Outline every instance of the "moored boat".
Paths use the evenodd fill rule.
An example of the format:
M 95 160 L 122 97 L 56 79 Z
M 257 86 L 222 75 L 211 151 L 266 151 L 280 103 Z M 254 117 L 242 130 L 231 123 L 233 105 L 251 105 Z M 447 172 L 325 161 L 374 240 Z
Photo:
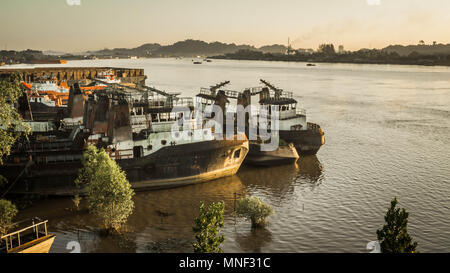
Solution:
M 251 96 L 254 95 L 259 94 L 262 89 L 258 88 L 247 89 L 240 93 L 240 92 L 229 90 L 224 90 L 221 88 L 230 83 L 228 80 L 208 88 L 202 88 L 197 96 L 197 107 L 201 109 L 204 114 L 208 117 L 212 116 L 211 112 L 214 105 L 218 106 L 222 111 L 224 116 L 222 120 L 226 121 L 225 116 L 230 115 L 234 115 L 234 122 L 233 126 L 236 131 L 236 120 L 241 113 L 233 112 L 230 108 L 230 102 L 228 99 L 237 99 L 237 105 L 242 105 L 244 109 L 251 105 Z M 244 162 L 244 163 L 249 165 L 270 166 L 295 163 L 299 157 L 298 153 L 294 145 L 291 143 L 281 140 L 274 149 L 268 150 L 262 147 L 264 142 L 256 135 L 257 139 L 250 139 L 249 148 L 249 152 Z M 244 119 L 245 121 L 245 132 L 247 137 L 249 137 L 249 130 L 250 126 L 254 126 L 249 123 L 249 117 L 247 114 Z M 256 130 L 259 131 L 258 125 Z M 248 114 L 254 115 L 252 112 Z M 224 128 L 227 126 L 225 123 Z
M 274 105 L 279 107 L 279 138 L 288 143 L 293 143 L 297 151 L 301 155 L 312 155 L 316 154 L 325 142 L 324 132 L 319 125 L 313 123 L 307 122 L 306 111 L 297 107 L 297 100 L 293 99 L 293 92 L 287 92 L 274 86 L 267 81 L 261 80 L 261 81 L 265 86 L 259 92 L 260 97 L 259 104 L 270 107 Z
M 17 143 L 11 154 L 0 168 L 0 173 L 14 183 L 9 193 L 25 194 L 64 195 L 83 194 L 86 189 L 76 187 L 74 181 L 81 166 L 82 152 L 90 145 L 94 145 L 105 150 L 125 171 L 132 187 L 138 190 L 165 188 L 203 182 L 218 178 L 235 174 L 242 163 L 248 151 L 248 139 L 236 136 L 233 140 L 220 140 L 215 138 L 211 129 L 199 127 L 190 116 L 183 117 L 184 109 L 192 107 L 192 101 L 174 96 L 148 87 L 144 91 L 122 86 L 115 86 L 94 93 L 88 96 L 87 100 L 83 99 L 84 94 L 78 87 L 73 88 L 68 107 L 69 116 L 61 121 L 61 126 L 56 129 L 48 127 L 37 128 L 27 141 Z M 182 119 L 193 126 L 173 133 L 172 128 Z M 164 99 L 158 99 L 156 95 L 162 95 Z M 186 107 L 177 111 L 180 106 Z

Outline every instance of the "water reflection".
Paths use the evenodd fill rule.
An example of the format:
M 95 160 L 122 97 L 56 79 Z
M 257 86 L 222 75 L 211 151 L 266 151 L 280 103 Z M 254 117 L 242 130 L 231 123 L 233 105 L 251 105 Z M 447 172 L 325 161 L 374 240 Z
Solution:
M 92 241 L 92 245 L 89 249 L 88 248 L 89 252 L 106 253 L 104 252 L 113 253 L 121 252 L 128 253 L 135 253 L 137 249 L 136 235 L 132 233 L 128 232 L 123 232 L 120 234 L 106 234 L 103 232 L 95 232 L 94 239 Z
M 236 241 L 241 249 L 247 252 L 253 252 L 257 253 L 262 252 L 262 248 L 266 245 L 272 241 L 272 233 L 268 229 L 264 228 L 252 228 L 249 232 L 245 233 L 237 233 L 236 237 Z
M 106 236 L 101 233 L 101 224 L 96 217 L 90 214 L 83 199 L 81 205 L 81 211 L 74 210 L 72 201 L 68 198 L 49 199 L 37 203 L 21 213 L 23 217 L 38 215 L 41 211 L 46 211 L 46 217 L 50 222 L 50 231 L 58 235 L 51 252 L 71 252 L 66 247 L 69 242 L 73 241 L 80 242 L 81 252 L 188 252 L 192 251 L 191 243 L 195 240 L 192 230 L 193 221 L 198 215 L 199 205 L 202 200 L 207 204 L 224 200 L 226 209 L 225 214 L 225 222 L 229 224 L 235 222 L 234 207 L 235 193 L 238 198 L 246 194 L 256 194 L 270 200 L 273 205 L 288 202 L 293 195 L 296 184 L 301 183 L 315 184 L 322 180 L 322 166 L 319 160 L 314 156 L 300 158 L 297 164 L 264 168 L 243 167 L 237 175 L 201 184 L 171 189 L 156 191 L 139 192 L 134 196 L 135 209 L 122 230 L 122 235 L 110 235 Z M 242 232 L 238 232 L 235 236 L 240 249 L 247 251 L 259 251 L 272 240 L 271 231 L 264 229 L 255 229 Z
M 315 154 L 314 156 L 310 156 L 300 157 L 298 161 L 297 160 L 298 168 L 298 174 L 297 178 L 307 179 L 314 183 L 319 183 L 322 181 L 323 177 L 323 166 Z
M 294 164 L 269 167 L 254 167 L 244 166 L 237 175 L 241 178 L 243 184 L 251 191 L 261 190 L 268 191 L 272 197 L 285 197 L 290 194 L 293 194 L 294 190 L 295 182 L 302 182 L 306 181 L 314 184 L 318 184 L 322 181 L 323 175 L 323 167 L 317 156 L 308 156 L 302 157 Z

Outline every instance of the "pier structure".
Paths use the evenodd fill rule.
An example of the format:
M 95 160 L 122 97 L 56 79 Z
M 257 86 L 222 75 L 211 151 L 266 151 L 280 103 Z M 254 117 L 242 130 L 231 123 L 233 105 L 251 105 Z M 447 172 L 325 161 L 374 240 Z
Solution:
M 46 77 L 56 78 L 58 81 L 66 81 L 70 84 L 76 81 L 89 80 L 93 80 L 103 73 L 110 72 L 123 83 L 130 83 L 144 85 L 147 77 L 144 73 L 144 69 L 128 68 L 104 67 L 38 67 L 34 68 L 12 68 L 0 69 L 0 79 L 8 78 L 13 74 L 18 74 L 21 79 L 26 82 L 32 82 L 37 81 L 41 78 Z

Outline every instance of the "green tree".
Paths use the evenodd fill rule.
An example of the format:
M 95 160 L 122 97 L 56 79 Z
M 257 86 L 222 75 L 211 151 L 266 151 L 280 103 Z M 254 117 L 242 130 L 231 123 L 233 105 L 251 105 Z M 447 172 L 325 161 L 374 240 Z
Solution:
M 18 112 L 15 106 L 23 93 L 19 79 L 17 75 L 13 75 L 9 80 L 0 80 L 0 165 L 3 164 L 4 157 L 10 155 L 13 144 L 23 135 L 27 136 L 31 132 L 29 125 L 24 122 L 21 116 Z M 0 175 L 0 191 L 4 190 L 8 183 L 7 179 Z
M 236 213 L 240 216 L 242 216 L 250 220 L 252 224 L 252 227 L 261 227 L 265 225 L 265 219 L 273 213 L 273 209 L 267 204 L 263 202 L 257 197 L 245 197 L 238 200 L 236 207 Z
M 75 182 L 78 185 L 87 187 L 87 201 L 90 212 L 102 219 L 104 226 L 106 230 L 119 230 L 133 211 L 134 205 L 132 198 L 135 194 L 124 173 L 114 160 L 110 158 L 103 148 L 99 150 L 93 146 L 89 146 L 83 157 L 83 168 L 79 171 L 79 175 Z
M 193 229 L 197 243 L 193 244 L 195 254 L 196 253 L 222 253 L 223 251 L 219 246 L 223 243 L 225 239 L 223 235 L 218 235 L 220 228 L 224 227 L 223 215 L 225 206 L 224 202 L 212 203 L 207 210 L 202 202 L 201 201 L 199 217 L 194 220 L 195 225 Z
M 15 217 L 18 212 L 16 206 L 9 201 L 4 199 L 0 199 L 0 236 L 4 235 L 8 232 L 8 228 L 11 224 L 12 219 Z
M 0 80 L 0 164 L 3 164 L 3 157 L 10 155 L 12 146 L 19 138 L 23 134 L 28 135 L 30 132 L 30 126 L 24 122 L 21 115 L 18 112 L 15 105 L 23 94 L 20 82 L 18 77 L 15 75 L 8 80 Z
M 395 197 L 391 202 L 391 206 L 387 212 L 384 218 L 385 220 L 385 224 L 382 229 L 377 230 L 377 236 L 380 243 L 382 253 L 414 253 L 417 246 L 417 242 L 413 242 L 411 236 L 408 234 L 407 227 L 409 213 L 403 208 L 396 208 L 398 202 Z
M 9 80 L 0 80 L 0 165 L 3 164 L 4 157 L 10 155 L 13 144 L 23 135 L 27 136 L 31 132 L 29 125 L 24 122 L 21 116 L 18 112 L 15 106 L 22 95 L 23 94 L 21 85 L 17 75 L 13 75 Z M 7 179 L 0 175 L 0 191 L 4 190 L 8 183 Z
M 321 53 L 328 55 L 332 55 L 336 54 L 335 49 L 333 44 L 321 44 L 320 46 L 319 44 L 318 52 Z

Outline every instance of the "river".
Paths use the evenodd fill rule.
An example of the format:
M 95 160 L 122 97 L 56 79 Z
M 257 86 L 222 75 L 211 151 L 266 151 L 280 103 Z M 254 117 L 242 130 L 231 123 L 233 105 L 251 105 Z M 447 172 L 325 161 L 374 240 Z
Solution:
M 231 81 L 228 89 L 236 90 L 259 85 L 259 79 L 263 78 L 288 91 L 292 91 L 302 107 L 307 110 L 309 121 L 320 124 L 325 133 L 326 143 L 316 156 L 302 158 L 294 165 L 266 168 L 242 167 L 235 176 L 202 184 L 166 190 L 141 192 L 134 197 L 135 209 L 128 221 L 123 236 L 105 236 L 99 233 L 98 221 L 85 210 L 73 211 L 73 204 L 70 198 L 49 199 L 35 202 L 30 207 L 21 211 L 18 217 L 38 216 L 49 220 L 49 230 L 57 235 L 51 252 L 70 252 L 66 248 L 69 241 L 78 241 L 82 252 L 179 252 L 192 251 L 190 243 L 194 241 L 192 226 L 202 200 L 208 203 L 222 200 L 226 201 L 225 226 L 221 232 L 226 238 L 223 245 L 224 252 L 369 252 L 366 248 L 367 243 L 376 239 L 376 230 L 382 227 L 391 200 L 396 196 L 400 205 L 410 212 L 408 230 L 416 241 L 420 252 L 449 252 L 450 246 L 450 68 L 389 65 L 326 64 L 308 67 L 303 63 L 217 60 L 196 66 L 187 59 L 160 59 L 69 61 L 65 66 L 99 66 L 144 68 L 148 85 L 171 92 L 181 92 L 183 96 L 194 96 L 200 89 L 225 80 Z M 257 196 L 273 207 L 275 214 L 269 218 L 269 224 L 263 229 L 252 230 L 249 222 L 233 215 L 235 192 L 238 197 L 245 193 Z

